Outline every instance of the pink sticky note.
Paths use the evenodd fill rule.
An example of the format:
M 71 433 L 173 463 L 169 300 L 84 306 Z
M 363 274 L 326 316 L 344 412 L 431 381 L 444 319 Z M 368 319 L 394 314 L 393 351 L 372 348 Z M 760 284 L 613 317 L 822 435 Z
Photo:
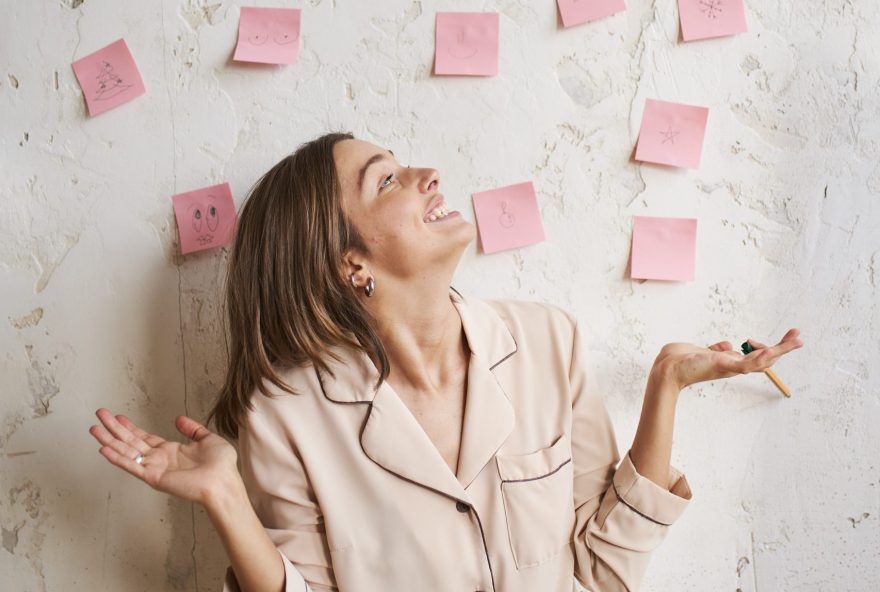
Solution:
M 434 73 L 438 75 L 476 75 L 493 76 L 498 74 L 499 50 L 499 13 L 439 12 L 436 15 L 436 39 Z
M 687 218 L 674 218 L 635 216 L 633 229 L 632 244 L 631 279 L 642 279 L 684 281 L 693 281 L 695 272 L 697 219 Z
M 229 242 L 234 234 L 237 216 L 230 188 L 227 182 L 175 195 L 172 199 L 180 237 L 181 254 L 223 246 Z
M 569 27 L 598 19 L 626 10 L 625 0 L 557 0 L 558 6 L 564 27 Z
M 743 0 L 678 0 L 683 40 L 687 41 L 731 35 L 746 32 L 747 27 L 744 4 Z
M 534 189 L 531 182 L 525 182 L 473 194 L 473 202 L 483 253 L 488 253 L 525 246 L 543 241 L 545 237 Z
M 134 60 L 124 40 L 120 38 L 109 45 L 72 63 L 72 68 L 84 94 L 90 117 L 94 116 L 123 104 L 145 93 L 145 88 Z
M 636 160 L 680 167 L 695 168 L 699 167 L 704 136 L 709 112 L 708 108 L 648 99 L 645 107 L 635 156 Z
M 240 13 L 238 40 L 233 59 L 239 61 L 279 64 L 293 64 L 298 60 L 301 19 L 301 9 L 242 7 Z

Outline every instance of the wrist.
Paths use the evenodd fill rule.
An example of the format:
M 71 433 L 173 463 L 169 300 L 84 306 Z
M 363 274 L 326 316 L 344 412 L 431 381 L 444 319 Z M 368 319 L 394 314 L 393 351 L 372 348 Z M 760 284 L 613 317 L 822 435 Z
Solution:
M 204 491 L 202 504 L 211 517 L 227 514 L 232 510 L 245 504 L 250 505 L 246 489 L 239 473 L 237 471 L 232 475 L 225 476 L 214 481 Z
M 673 364 L 667 360 L 663 360 L 654 364 L 648 376 L 648 391 L 660 397 L 676 400 L 683 387 L 678 381 L 677 372 Z

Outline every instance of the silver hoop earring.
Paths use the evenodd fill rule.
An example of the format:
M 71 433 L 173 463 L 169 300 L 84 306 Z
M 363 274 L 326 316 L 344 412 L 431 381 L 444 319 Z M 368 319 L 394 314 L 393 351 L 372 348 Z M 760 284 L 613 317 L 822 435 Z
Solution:
M 375 282 L 373 277 L 371 276 L 368 280 L 364 290 L 367 297 L 372 297 L 375 287 Z
M 354 274 L 351 274 L 349 277 L 353 287 L 356 289 L 358 288 L 357 283 L 355 279 Z

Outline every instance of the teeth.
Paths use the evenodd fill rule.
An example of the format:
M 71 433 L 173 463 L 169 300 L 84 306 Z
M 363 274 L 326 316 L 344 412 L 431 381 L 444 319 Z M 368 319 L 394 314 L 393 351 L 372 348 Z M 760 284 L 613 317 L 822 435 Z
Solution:
M 445 206 L 439 206 L 430 212 L 428 220 L 432 222 L 444 217 L 450 212 Z

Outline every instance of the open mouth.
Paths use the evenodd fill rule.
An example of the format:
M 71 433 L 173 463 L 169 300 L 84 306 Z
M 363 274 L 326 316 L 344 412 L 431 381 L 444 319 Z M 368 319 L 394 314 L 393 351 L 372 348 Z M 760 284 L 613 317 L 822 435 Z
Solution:
M 437 195 L 432 202 L 429 211 L 423 216 L 423 222 L 428 223 L 436 222 L 444 219 L 453 214 L 457 214 L 457 211 L 451 210 L 444 201 L 442 195 Z

